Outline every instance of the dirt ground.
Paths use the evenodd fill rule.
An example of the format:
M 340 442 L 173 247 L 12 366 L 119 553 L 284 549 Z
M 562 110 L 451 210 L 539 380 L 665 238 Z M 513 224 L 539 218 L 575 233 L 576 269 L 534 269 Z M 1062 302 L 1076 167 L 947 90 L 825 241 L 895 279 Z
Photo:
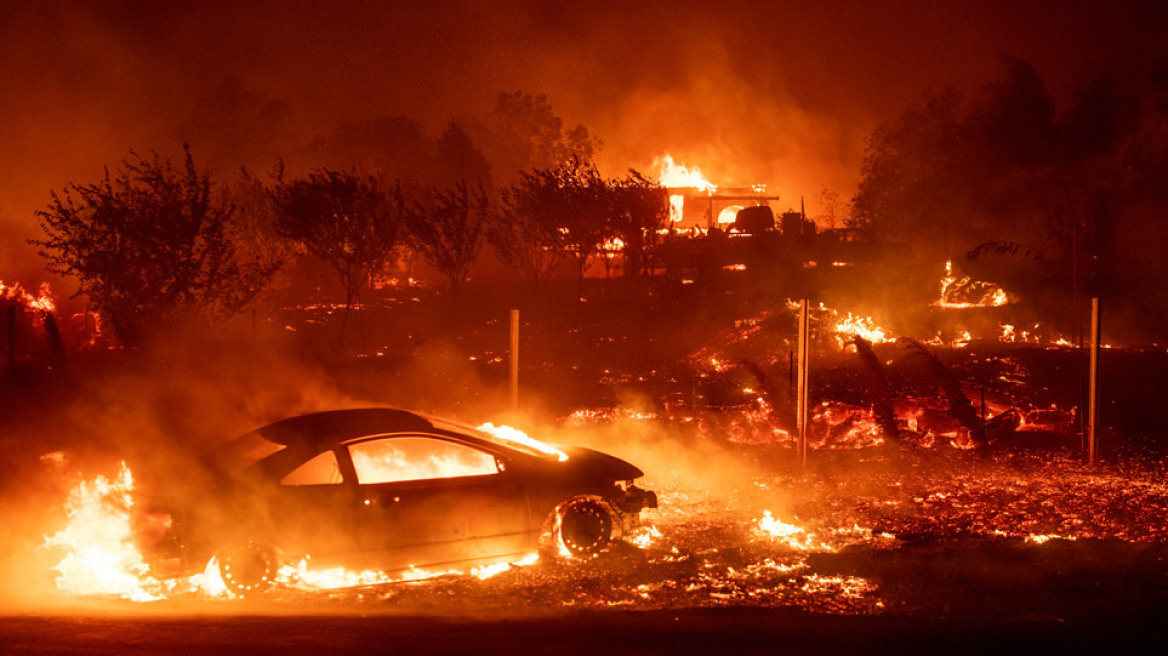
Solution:
M 66 614 L 28 614 L 0 618 L 3 653 L 44 654 L 257 654 L 399 653 L 408 654 L 480 653 L 485 654 L 657 654 L 702 653 L 734 654 L 819 653 L 1079 653 L 1105 651 L 1109 653 L 1162 653 L 1168 639 L 1160 617 L 1108 617 L 1074 622 L 946 619 L 924 620 L 901 616 L 835 617 L 780 610 L 740 609 L 690 609 L 678 611 L 579 611 L 530 616 L 490 616 L 482 617 L 387 614 L 314 613 L 310 608 L 282 609 L 282 614 L 265 614 L 263 608 L 231 615 L 151 613 L 121 614 L 116 608 L 80 608 Z

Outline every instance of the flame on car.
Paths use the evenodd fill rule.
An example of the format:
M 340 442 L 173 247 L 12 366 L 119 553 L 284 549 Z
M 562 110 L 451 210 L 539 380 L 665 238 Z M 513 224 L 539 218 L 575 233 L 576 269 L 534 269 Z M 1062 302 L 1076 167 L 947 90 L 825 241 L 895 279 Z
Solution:
M 568 460 L 568 455 L 559 449 L 530 437 L 521 430 L 505 425 L 496 426 L 489 421 L 478 426 L 477 429 L 487 433 L 502 441 L 509 442 L 527 447 L 545 455 L 553 457 L 562 462 Z
M 194 594 L 211 599 L 231 599 L 235 597 L 222 580 L 217 559 L 213 556 L 200 573 L 180 578 L 166 578 L 153 572 L 140 547 L 141 519 L 136 507 L 134 478 L 129 467 L 123 461 L 114 477 L 100 475 L 78 482 L 72 489 L 66 502 L 67 523 L 63 528 L 45 539 L 45 547 L 65 554 L 52 569 L 57 572 L 56 583 L 58 590 L 67 594 L 105 596 L 137 602 L 158 601 L 184 594 Z M 374 569 L 356 570 L 341 567 L 313 568 L 311 554 L 280 567 L 274 582 L 285 589 L 310 591 L 362 587 L 427 580 L 449 575 L 468 575 L 484 580 L 518 567 L 528 566 L 539 561 L 538 553 L 531 552 L 516 559 L 472 568 L 468 571 L 454 569 L 438 571 L 411 567 L 404 571 L 388 572 Z M 64 455 L 58 452 L 44 456 L 45 461 L 62 462 Z

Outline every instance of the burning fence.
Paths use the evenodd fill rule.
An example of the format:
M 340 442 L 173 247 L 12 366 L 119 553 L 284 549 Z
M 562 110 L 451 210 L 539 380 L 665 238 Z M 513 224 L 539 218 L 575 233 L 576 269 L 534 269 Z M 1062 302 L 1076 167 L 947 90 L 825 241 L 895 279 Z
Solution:
M 98 315 L 85 311 L 67 315 L 67 320 L 62 325 L 57 321 L 58 304 L 48 283 L 42 283 L 34 294 L 23 287 L 21 283 L 6 283 L 0 280 L 0 319 L 10 367 L 18 361 L 33 358 L 49 358 L 57 360 L 65 356 L 66 347 L 79 348 L 95 346 L 101 338 L 101 323 Z

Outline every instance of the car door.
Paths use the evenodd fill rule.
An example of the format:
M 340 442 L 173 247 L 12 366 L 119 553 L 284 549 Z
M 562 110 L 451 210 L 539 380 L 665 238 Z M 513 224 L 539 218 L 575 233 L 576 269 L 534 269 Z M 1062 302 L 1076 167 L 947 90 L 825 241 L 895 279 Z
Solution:
M 264 512 L 265 520 L 277 526 L 275 542 L 283 549 L 294 554 L 308 554 L 319 562 L 330 562 L 361 550 L 355 530 L 353 502 L 355 487 L 351 481 L 344 481 L 335 450 L 326 450 L 299 465 L 279 480 L 279 486 Z
M 347 445 L 358 485 L 357 536 L 363 548 L 375 556 L 382 567 L 391 568 L 449 563 L 521 553 L 530 546 L 526 493 L 516 476 L 500 468 L 496 455 L 482 448 L 440 436 L 411 434 L 386 436 L 358 441 Z

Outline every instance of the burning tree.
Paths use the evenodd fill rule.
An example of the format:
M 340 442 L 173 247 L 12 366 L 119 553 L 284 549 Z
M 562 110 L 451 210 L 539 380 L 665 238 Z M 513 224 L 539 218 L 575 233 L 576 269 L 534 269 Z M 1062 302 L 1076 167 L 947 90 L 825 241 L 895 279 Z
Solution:
M 580 283 L 592 260 L 608 243 L 624 251 L 626 276 L 637 276 L 647 267 L 657 239 L 657 232 L 669 217 L 669 200 L 663 187 L 632 169 L 626 177 L 609 180 L 603 179 L 593 164 L 574 156 L 566 165 L 523 172 L 520 181 L 501 192 L 503 210 L 491 229 L 490 238 L 500 259 L 518 269 L 533 281 L 547 280 L 560 253 L 567 252 L 574 258 Z
M 488 238 L 500 260 L 517 270 L 522 276 L 535 283 L 542 283 L 549 278 L 559 257 L 561 234 L 557 228 L 554 196 L 549 187 L 551 180 L 549 176 L 535 171 L 521 174 L 523 178 L 514 185 L 500 192 L 502 211 L 498 212 L 488 231 Z
M 584 275 L 593 258 L 600 250 L 607 236 L 606 218 L 609 210 L 608 203 L 607 184 L 594 165 L 577 157 L 572 157 L 568 163 L 554 168 L 536 170 L 530 174 L 524 174 L 524 186 L 537 197 L 532 204 L 540 214 L 539 220 L 555 227 L 560 247 L 570 253 L 575 260 L 578 277 L 578 291 L 582 291 Z
M 404 215 L 411 232 L 424 258 L 448 278 L 453 292 L 457 295 L 482 247 L 491 211 L 490 199 L 481 185 L 473 190 L 464 182 L 459 182 L 453 189 L 435 190 L 428 194 Z
M 263 287 L 275 269 L 272 265 L 242 259 L 232 238 L 234 207 L 215 199 L 209 175 L 197 169 L 187 145 L 181 169 L 154 152 L 148 159 L 131 150 L 132 159 L 123 161 L 123 167 L 95 184 L 71 185 L 60 194 L 54 191 L 49 208 L 36 213 L 47 238 L 32 241 L 48 261 L 49 271 L 79 278 L 79 291 L 125 345 L 141 344 L 150 325 L 160 328 L 177 321 L 194 318 L 225 319 L 239 312 Z
M 517 267 L 533 280 L 544 280 L 549 275 L 559 252 L 568 251 L 575 259 L 581 289 L 584 274 L 594 255 L 598 253 L 606 237 L 606 218 L 608 211 L 607 184 L 593 164 L 573 156 L 566 165 L 521 172 L 521 180 L 502 192 L 505 211 L 492 229 L 491 239 L 502 261 Z
M 652 253 L 657 241 L 658 231 L 668 221 L 670 210 L 669 198 L 665 188 L 634 170 L 630 170 L 626 177 L 612 180 L 608 185 L 608 227 L 612 234 L 621 240 L 625 257 L 624 270 L 626 276 L 635 277 L 650 266 Z
M 277 209 L 276 228 L 282 235 L 303 245 L 308 253 L 328 263 L 337 273 L 345 293 L 345 301 L 339 338 L 344 336 L 349 312 L 374 273 L 386 267 L 392 259 L 402 233 L 403 215 L 400 187 L 391 192 L 382 191 L 375 177 L 349 172 L 320 169 L 309 174 L 306 178 L 280 183 L 274 191 Z

